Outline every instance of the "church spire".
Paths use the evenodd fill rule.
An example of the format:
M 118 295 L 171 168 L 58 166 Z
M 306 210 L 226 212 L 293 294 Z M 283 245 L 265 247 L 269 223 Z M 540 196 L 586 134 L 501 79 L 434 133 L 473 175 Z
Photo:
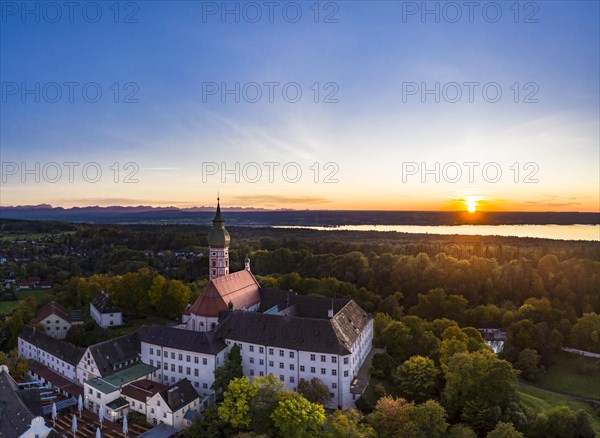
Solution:
M 220 197 L 218 197 L 217 200 L 217 207 L 215 216 L 213 220 L 212 219 L 213 224 L 218 223 L 220 223 L 223 228 L 224 226 L 224 221 L 222 217 L 220 206 Z
M 222 217 L 220 206 L 220 199 L 218 196 L 217 200 L 218 202 L 215 216 L 212 222 L 212 227 L 208 235 L 209 253 L 209 272 L 211 280 L 225 275 L 229 274 L 229 255 L 228 251 L 230 243 L 230 236 L 225 227 L 225 222 Z

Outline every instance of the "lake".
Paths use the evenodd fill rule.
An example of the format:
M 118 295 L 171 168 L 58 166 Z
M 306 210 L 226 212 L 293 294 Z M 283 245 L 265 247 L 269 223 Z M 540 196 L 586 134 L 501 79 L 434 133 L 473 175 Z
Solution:
M 579 225 L 574 225 L 451 225 L 447 226 L 395 225 L 350 225 L 328 226 L 273 226 L 273 228 L 300 228 L 327 231 L 337 231 L 341 230 L 352 231 L 369 231 L 394 232 L 416 234 L 457 235 L 472 235 L 539 238 L 561 240 L 600 241 L 600 225 Z

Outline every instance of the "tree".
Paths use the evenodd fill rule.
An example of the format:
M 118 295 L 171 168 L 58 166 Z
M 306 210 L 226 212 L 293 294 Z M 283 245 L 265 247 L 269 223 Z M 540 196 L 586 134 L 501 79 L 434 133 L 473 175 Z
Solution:
M 255 377 L 252 383 L 257 389 L 256 394 L 251 402 L 250 409 L 251 427 L 257 433 L 262 433 L 272 435 L 273 429 L 271 420 L 271 416 L 276 408 L 285 386 L 279 379 L 272 374 Z
M 222 393 L 227 390 L 229 384 L 232 379 L 242 377 L 243 375 L 241 353 L 238 345 L 234 344 L 230 350 L 228 358 L 223 366 L 215 369 L 214 374 L 215 378 L 211 388 L 216 392 L 218 397 Z
M 396 367 L 396 362 L 389 354 L 385 353 L 377 353 L 373 355 L 371 366 L 371 374 L 378 377 L 385 379 L 390 379 Z
M 326 421 L 324 406 L 310 402 L 300 394 L 290 391 L 286 391 L 282 396 L 278 404 L 271 417 L 275 427 L 282 437 L 301 438 L 311 438 L 318 435 Z
M 600 314 L 594 313 L 586 313 L 580 318 L 576 322 L 571 331 L 571 340 L 574 346 L 577 348 L 598 353 L 600 353 Z
M 232 436 L 234 432 L 229 423 L 220 418 L 218 412 L 216 405 L 210 405 L 192 424 L 184 433 L 184 438 L 195 438 L 199 437 L 208 438 L 227 438 Z
M 330 390 L 328 386 L 322 382 L 319 378 L 314 377 L 309 382 L 301 377 L 297 387 L 297 392 L 304 396 L 307 400 L 313 403 L 317 403 L 323 405 L 327 403 L 331 398 Z
M 537 351 L 532 349 L 527 348 L 522 350 L 519 356 L 518 360 L 515 365 L 516 368 L 521 371 L 521 376 L 526 380 L 534 382 L 538 380 L 543 375 L 545 371 L 544 367 L 539 364 L 541 356 L 537 354 Z
M 239 377 L 230 381 L 224 395 L 223 403 L 218 407 L 218 414 L 220 419 L 229 423 L 235 428 L 248 428 L 251 422 L 250 413 L 250 404 L 258 390 L 256 386 L 251 385 L 247 377 Z
M 450 427 L 449 431 L 448 438 L 477 438 L 477 434 L 467 425 L 462 423 L 458 423 Z
M 398 321 L 394 321 L 385 328 L 380 337 L 381 343 L 387 350 L 389 354 L 399 361 L 403 361 L 411 357 L 407 354 L 407 350 L 412 342 L 411 330 L 404 324 Z
M 522 438 L 525 436 L 521 432 L 517 431 L 512 423 L 498 422 L 495 428 L 486 435 L 486 438 Z
M 9 369 L 10 374 L 16 376 L 20 376 L 28 371 L 28 363 L 26 358 L 19 356 L 16 347 L 7 354 L 1 351 L 0 352 L 0 365 L 6 365 Z
M 386 396 L 379 399 L 373 412 L 369 416 L 369 422 L 374 426 L 377 431 L 379 436 L 385 436 L 418 437 L 425 436 L 433 438 L 441 438 L 445 436 L 448 425 L 446 422 L 446 413 L 443 407 L 435 401 L 429 400 L 422 404 L 417 405 L 402 398 L 394 398 L 390 396 Z
M 396 377 L 400 389 L 401 395 L 410 400 L 418 402 L 423 402 L 430 398 L 435 392 L 439 372 L 432 359 L 421 356 L 413 356 L 397 368 L 396 373 Z
M 375 430 L 368 424 L 362 422 L 363 418 L 362 414 L 355 409 L 350 409 L 346 411 L 337 410 L 327 417 L 327 436 L 331 438 L 346 438 L 350 437 L 355 438 L 374 438 L 376 435 Z

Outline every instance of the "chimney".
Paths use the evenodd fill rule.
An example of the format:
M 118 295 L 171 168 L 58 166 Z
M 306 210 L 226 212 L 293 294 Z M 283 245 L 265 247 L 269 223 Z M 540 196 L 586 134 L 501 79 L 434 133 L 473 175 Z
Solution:
M 169 389 L 167 393 L 167 402 L 170 407 L 173 408 L 178 405 L 177 404 L 177 396 L 176 391 L 179 389 L 176 387 L 172 387 L 174 388 Z

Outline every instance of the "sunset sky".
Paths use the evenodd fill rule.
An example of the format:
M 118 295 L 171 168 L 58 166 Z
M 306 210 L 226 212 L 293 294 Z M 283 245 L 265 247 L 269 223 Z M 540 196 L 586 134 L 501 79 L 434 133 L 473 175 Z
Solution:
M 3 7 L 0 31 L 2 97 L 0 123 L 2 175 L 1 206 L 47 203 L 57 206 L 118 205 L 170 205 L 183 207 L 213 205 L 218 192 L 224 205 L 273 208 L 433 210 L 466 208 L 466 198 L 484 210 L 553 211 L 600 211 L 600 65 L 599 2 L 522 2 L 518 11 L 509 8 L 513 2 L 499 2 L 501 17 L 493 23 L 494 10 L 461 11 L 463 17 L 453 24 L 455 12 L 433 1 L 428 7 L 440 9 L 440 17 L 410 12 L 422 2 L 320 2 L 316 18 L 313 2 L 294 3 L 302 15 L 294 24 L 295 8 L 275 8 L 271 24 L 268 9 L 263 6 L 261 19 L 255 20 L 256 11 L 234 1 L 227 6 L 240 14 L 221 15 L 221 2 L 130 2 L 132 10 L 122 4 L 117 17 L 106 1 L 96 24 L 90 21 L 94 11 L 76 9 L 70 21 L 66 7 L 57 21 L 55 11 L 39 9 L 39 18 Z M 439 82 L 439 104 L 430 93 L 422 103 L 421 88 L 434 89 Z M 82 87 L 89 83 L 87 100 L 100 88 L 102 95 L 96 103 L 83 99 Z M 234 89 L 239 82 L 239 103 L 234 94 L 221 95 L 222 88 Z M 71 103 L 67 83 L 77 83 Z M 475 83 L 472 103 L 466 83 Z M 273 103 L 266 83 L 274 83 Z M 131 171 L 136 182 L 122 182 Z M 503 95 L 493 104 L 497 88 Z M 94 183 L 97 167 L 103 173 Z M 294 103 L 297 88 L 303 95 Z M 234 172 L 224 175 L 223 165 Z M 423 173 L 423 163 L 432 173 Z

